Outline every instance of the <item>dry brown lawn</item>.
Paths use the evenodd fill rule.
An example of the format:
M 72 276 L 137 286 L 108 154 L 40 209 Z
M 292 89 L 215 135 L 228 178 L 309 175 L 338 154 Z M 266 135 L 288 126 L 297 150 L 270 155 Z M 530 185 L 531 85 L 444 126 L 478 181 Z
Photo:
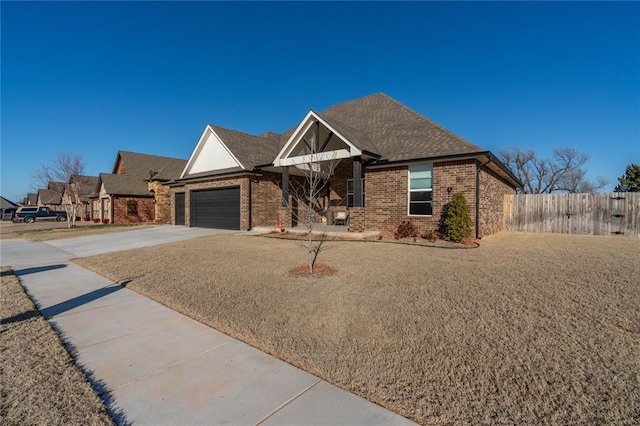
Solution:
M 110 425 L 114 424 L 103 403 L 76 365 L 58 337 L 49 325 L 39 314 L 11 270 L 2 267 L 0 291 L 0 311 L 2 317 L 0 347 L 1 351 L 0 376 L 0 423 L 4 425 L 66 425 L 70 424 L 83 425 Z
M 144 223 L 137 223 L 133 224 L 123 224 L 101 225 L 86 225 L 73 228 L 40 229 L 36 230 L 16 231 L 14 234 L 29 241 L 44 241 L 83 236 L 101 234 L 115 232 L 120 232 L 143 228 L 151 225 Z
M 333 267 L 337 274 L 320 279 L 295 276 L 289 270 L 306 262 L 306 253 L 299 242 L 246 236 L 215 236 L 81 259 L 77 262 L 117 281 L 129 281 L 129 287 L 372 401 L 423 424 L 632 424 L 640 423 L 640 239 L 503 232 L 483 239 L 479 248 L 459 250 L 368 242 L 331 242 L 318 260 Z

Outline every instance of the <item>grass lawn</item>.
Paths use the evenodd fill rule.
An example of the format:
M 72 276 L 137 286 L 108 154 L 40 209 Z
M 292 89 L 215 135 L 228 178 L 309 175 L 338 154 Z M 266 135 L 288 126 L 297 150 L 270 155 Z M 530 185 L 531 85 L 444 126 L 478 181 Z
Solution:
M 503 232 L 483 239 L 479 248 L 458 250 L 367 242 L 331 242 L 318 260 L 333 267 L 337 274 L 320 279 L 294 276 L 288 271 L 306 261 L 306 253 L 299 242 L 247 236 L 215 236 L 81 259 L 76 262 L 116 281 L 131 281 L 128 286 L 186 314 L 411 419 L 424 424 L 599 424 L 603 423 L 630 424 L 640 422 L 640 239 Z
M 0 342 L 1 355 L 0 372 L 0 423 L 4 425 L 66 425 L 70 424 L 83 425 L 110 425 L 114 424 L 103 403 L 76 365 L 58 337 L 46 321 L 42 318 L 10 269 L 2 268 L 0 287 L 0 309 L 2 320 L 0 328 L 2 335 Z
M 101 224 L 80 226 L 72 228 L 39 229 L 13 232 L 20 237 L 29 241 L 43 241 L 99 234 L 114 232 L 121 232 L 146 227 L 151 225 L 144 223 L 136 223 L 132 224 Z

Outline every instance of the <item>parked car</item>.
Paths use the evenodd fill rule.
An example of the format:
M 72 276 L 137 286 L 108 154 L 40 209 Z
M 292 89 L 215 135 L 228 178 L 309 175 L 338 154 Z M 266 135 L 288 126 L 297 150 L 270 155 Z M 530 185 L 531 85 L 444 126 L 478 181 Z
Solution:
M 66 212 L 54 211 L 47 207 L 20 207 L 15 213 L 12 220 L 15 223 L 24 221 L 26 223 L 32 223 L 38 220 L 50 220 L 63 221 L 67 220 Z
M 13 217 L 17 209 L 18 208 L 4 208 L 6 209 L 2 209 L 1 218 L 3 220 L 11 220 Z

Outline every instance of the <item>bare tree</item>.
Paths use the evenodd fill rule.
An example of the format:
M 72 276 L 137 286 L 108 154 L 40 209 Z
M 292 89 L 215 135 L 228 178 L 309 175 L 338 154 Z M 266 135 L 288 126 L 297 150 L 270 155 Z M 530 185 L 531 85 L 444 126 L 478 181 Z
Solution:
M 81 204 L 79 192 L 83 184 L 85 165 L 82 155 L 73 155 L 67 152 L 62 152 L 57 154 L 53 161 L 41 165 L 33 174 L 33 178 L 38 185 L 42 187 L 46 187 L 55 192 L 60 196 L 67 215 L 67 223 L 69 228 L 76 226 L 76 217 L 78 208 Z M 52 182 L 61 184 L 59 185 L 51 185 Z
M 587 154 L 580 152 L 573 148 L 566 147 L 553 149 L 552 159 L 540 159 L 533 150 L 523 151 L 515 147 L 510 150 L 505 150 L 500 152 L 501 159 L 520 180 L 524 186 L 522 190 L 525 193 L 541 193 L 564 192 L 574 193 L 579 192 L 595 192 L 604 188 L 608 182 L 603 177 L 597 177 L 595 181 L 589 181 L 586 177 L 586 171 L 584 167 L 589 158 Z
M 302 176 L 291 176 L 289 183 L 289 191 L 295 202 L 287 204 L 294 219 L 305 226 L 307 233 L 306 239 L 303 245 L 307 252 L 307 258 L 309 269 L 309 274 L 313 275 L 318 255 L 326 248 L 325 243 L 331 239 L 324 233 L 314 236 L 313 232 L 317 218 L 323 215 L 330 206 L 330 197 L 328 193 L 330 178 L 339 162 L 334 156 L 323 156 L 318 151 L 319 147 L 316 141 L 318 135 L 312 135 L 305 141 L 310 148 L 310 153 L 307 157 L 308 162 L 294 165 Z

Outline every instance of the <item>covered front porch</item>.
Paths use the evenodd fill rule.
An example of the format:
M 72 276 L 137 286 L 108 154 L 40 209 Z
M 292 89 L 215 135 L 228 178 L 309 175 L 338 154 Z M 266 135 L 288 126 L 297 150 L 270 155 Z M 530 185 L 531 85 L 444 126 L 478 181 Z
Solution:
M 364 231 L 364 213 L 365 189 L 363 164 L 380 156 L 373 149 L 361 140 L 365 137 L 335 121 L 329 122 L 311 110 L 284 145 L 271 166 L 265 169 L 281 174 L 281 206 L 279 210 L 279 221 L 285 229 L 296 229 L 302 226 L 308 231 L 312 223 L 315 232 L 316 227 L 321 226 L 327 231 L 341 232 L 340 226 L 346 228 L 346 232 Z

